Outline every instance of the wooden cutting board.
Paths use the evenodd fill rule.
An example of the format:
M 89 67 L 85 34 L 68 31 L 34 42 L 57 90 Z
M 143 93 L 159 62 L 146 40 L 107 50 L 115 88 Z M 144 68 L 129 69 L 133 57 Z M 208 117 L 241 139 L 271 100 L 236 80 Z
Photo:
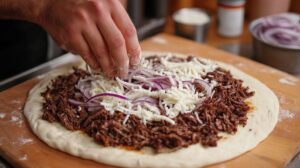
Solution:
M 290 162 L 293 157 L 298 153 L 300 145 L 300 80 L 297 78 L 280 71 L 238 56 L 218 50 L 214 48 L 173 36 L 164 34 L 160 34 L 142 42 L 142 50 L 175 52 L 196 55 L 225 62 L 230 64 L 253 76 L 263 82 L 275 92 L 279 99 L 281 108 L 280 115 L 280 120 L 271 135 L 254 149 L 232 160 L 210 166 L 211 168 L 236 167 L 283 167 Z M 112 167 L 72 156 L 51 148 L 39 140 L 31 131 L 23 115 L 22 110 L 28 92 L 42 77 L 37 77 L 0 93 L 0 149 L 1 155 L 16 167 L 28 167 L 33 168 L 38 167 L 85 168 L 96 168 Z

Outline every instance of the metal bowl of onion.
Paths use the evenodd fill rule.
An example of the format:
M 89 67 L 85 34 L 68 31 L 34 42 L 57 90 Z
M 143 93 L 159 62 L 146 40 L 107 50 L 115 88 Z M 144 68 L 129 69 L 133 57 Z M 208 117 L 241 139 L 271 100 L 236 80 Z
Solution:
M 283 13 L 281 14 L 273 15 L 257 19 L 250 23 L 250 31 L 252 35 L 253 41 L 253 53 L 254 59 L 260 62 L 292 74 L 300 75 L 300 15 L 292 13 Z

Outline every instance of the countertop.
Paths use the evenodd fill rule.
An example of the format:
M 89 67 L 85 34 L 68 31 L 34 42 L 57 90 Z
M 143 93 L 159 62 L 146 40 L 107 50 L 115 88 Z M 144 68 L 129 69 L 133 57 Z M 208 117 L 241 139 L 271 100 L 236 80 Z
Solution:
M 293 159 L 299 151 L 300 143 L 300 99 L 299 95 L 300 91 L 300 79 L 283 72 L 239 56 L 228 53 L 209 46 L 204 45 L 166 34 L 160 34 L 142 42 L 141 45 L 143 50 L 161 51 L 190 54 L 225 62 L 234 66 L 254 77 L 264 83 L 273 90 L 279 99 L 281 108 L 279 117 L 280 119 L 273 132 L 265 140 L 252 150 L 234 159 L 208 167 L 218 168 L 223 167 L 286 167 Z M 76 57 L 70 54 L 61 57 L 42 66 L 40 68 L 50 68 L 43 70 L 36 68 L 33 75 L 25 82 L 6 90 L 0 93 L 0 112 L 5 115 L 0 120 L 0 131 L 1 139 L 0 152 L 2 156 L 16 167 L 40 167 L 44 165 L 55 167 L 111 167 L 105 165 L 71 156 L 57 150 L 53 150 L 34 136 L 23 117 L 22 110 L 28 92 L 34 84 L 41 80 L 47 71 L 57 68 L 58 63 L 64 65 L 63 60 L 70 63 Z M 18 140 L 26 138 L 26 143 Z M 63 158 L 64 166 L 60 163 Z M 295 161 L 291 164 L 298 165 Z

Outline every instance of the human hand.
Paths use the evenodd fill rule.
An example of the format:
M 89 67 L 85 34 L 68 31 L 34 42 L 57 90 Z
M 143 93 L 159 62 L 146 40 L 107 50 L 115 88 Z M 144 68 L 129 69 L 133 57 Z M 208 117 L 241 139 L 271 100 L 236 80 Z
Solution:
M 111 77 L 115 75 L 125 77 L 128 73 L 129 66 L 138 64 L 140 60 L 140 48 L 135 27 L 134 26 L 124 8 L 118 0 L 65 0 L 61 1 L 51 0 L 45 0 L 45 4 L 38 18 L 37 23 L 41 25 L 55 40 L 58 44 L 68 51 L 81 55 L 84 60 L 94 69 L 100 68 L 106 76 Z

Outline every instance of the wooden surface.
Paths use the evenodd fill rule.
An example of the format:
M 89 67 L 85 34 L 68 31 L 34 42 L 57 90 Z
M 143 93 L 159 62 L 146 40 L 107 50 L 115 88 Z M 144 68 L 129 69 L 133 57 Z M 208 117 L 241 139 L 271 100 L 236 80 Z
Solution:
M 162 51 L 174 52 L 197 55 L 225 62 L 233 65 L 263 82 L 274 91 L 280 100 L 281 110 L 280 120 L 269 137 L 254 149 L 232 160 L 211 166 L 212 168 L 235 167 L 283 167 L 288 163 L 299 150 L 300 144 L 300 83 L 299 79 L 282 72 L 235 55 L 230 54 L 213 48 L 165 34 L 161 34 L 142 42 L 142 46 L 143 50 Z M 78 168 L 110 167 L 95 162 L 75 157 L 51 148 L 42 142 L 31 132 L 29 127 L 22 114 L 22 110 L 28 91 L 42 78 L 40 77 L 23 83 L 10 89 L 0 93 L 0 151 L 2 156 L 17 167 L 44 167 Z

